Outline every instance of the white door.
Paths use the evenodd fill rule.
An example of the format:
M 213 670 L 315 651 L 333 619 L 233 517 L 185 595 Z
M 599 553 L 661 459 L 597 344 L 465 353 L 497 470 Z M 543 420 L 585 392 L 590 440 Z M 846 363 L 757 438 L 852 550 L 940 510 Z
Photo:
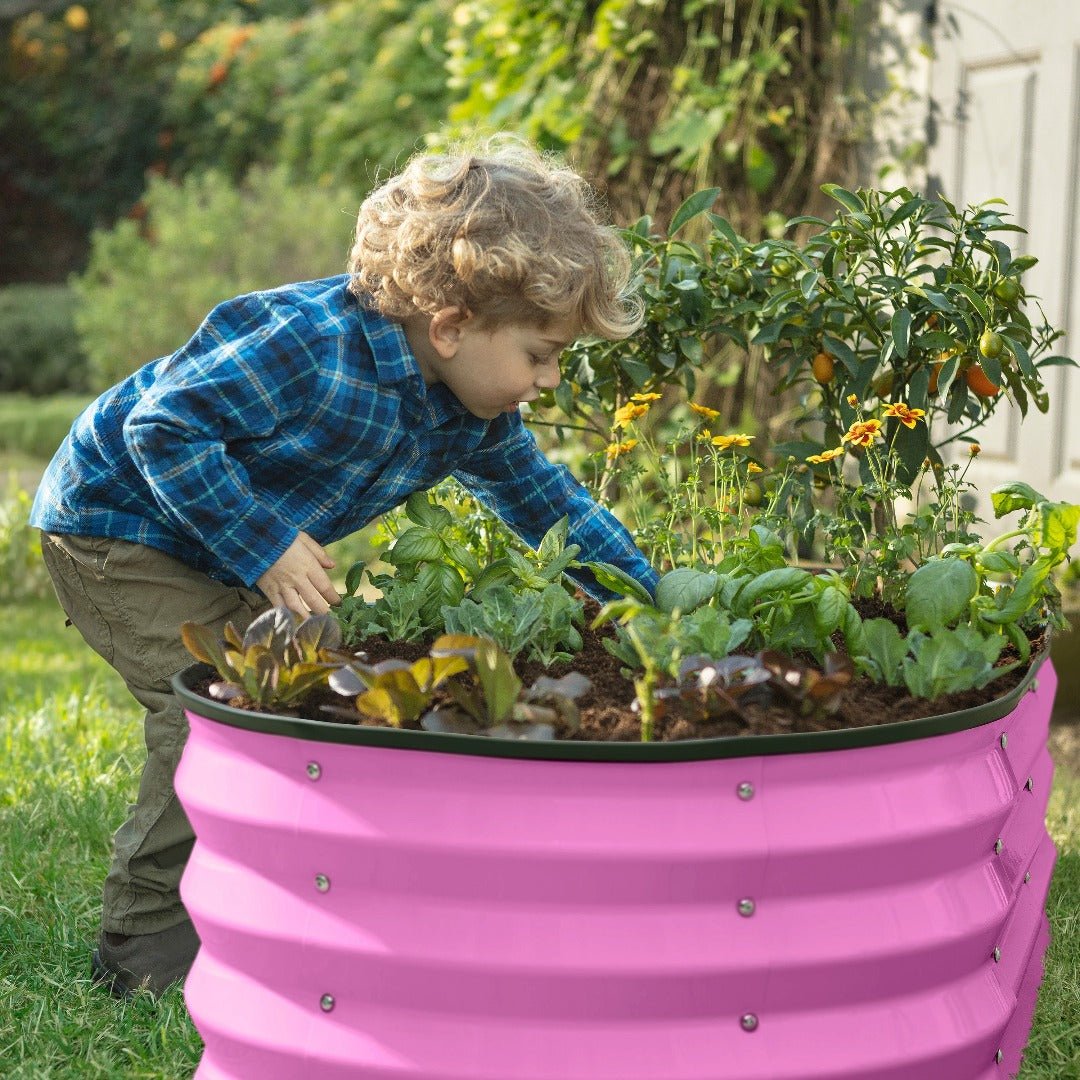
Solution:
M 1080 0 L 938 0 L 934 42 L 936 57 L 931 74 L 931 94 L 937 133 L 930 150 L 928 194 L 939 190 L 957 205 L 997 197 L 1006 198 L 1013 221 L 1027 229 L 1029 234 L 999 234 L 1015 250 L 1037 255 L 1041 262 L 1024 276 L 1027 289 L 1039 296 L 1049 322 L 1068 333 L 1054 345 L 1053 353 L 1080 357 Z M 1042 372 L 1050 394 L 1050 412 L 1044 415 L 1031 406 L 1022 426 L 1019 409 L 1004 401 L 986 427 L 976 434 L 984 451 L 968 474 L 983 494 L 977 511 L 988 522 L 994 521 L 986 492 L 1005 480 L 1022 479 L 1053 499 L 1080 502 L 1080 369 L 1048 368 Z

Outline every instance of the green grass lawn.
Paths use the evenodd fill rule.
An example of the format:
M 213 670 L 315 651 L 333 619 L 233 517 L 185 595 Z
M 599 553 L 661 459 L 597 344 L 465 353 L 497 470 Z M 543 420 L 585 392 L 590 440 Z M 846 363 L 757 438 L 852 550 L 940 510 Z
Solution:
M 202 1046 L 176 989 L 156 1004 L 144 997 L 123 1005 L 88 984 L 88 948 L 96 934 L 100 890 L 107 866 L 111 836 L 134 792 L 142 755 L 139 714 L 116 675 L 87 648 L 53 603 L 39 600 L 10 605 L 0 626 L 0 903 L 0 1069 L 5 1080 L 106 1077 L 180 1079 L 192 1075 Z M 1047 820 L 1060 853 L 1049 901 L 1052 935 L 1046 974 L 1021 1080 L 1060 1080 L 1080 1073 L 1080 779 L 1058 767 Z

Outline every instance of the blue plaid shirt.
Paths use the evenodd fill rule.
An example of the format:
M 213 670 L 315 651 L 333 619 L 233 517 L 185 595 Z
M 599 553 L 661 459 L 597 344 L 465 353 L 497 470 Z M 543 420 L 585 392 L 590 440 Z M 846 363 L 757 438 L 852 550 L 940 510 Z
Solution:
M 148 364 L 99 397 L 77 418 L 39 485 L 30 523 L 48 532 L 121 538 L 163 550 L 224 583 L 252 586 L 303 530 L 323 545 L 352 533 L 413 494 L 452 474 L 533 548 L 560 517 L 569 514 L 570 542 L 581 545 L 581 558 L 614 563 L 652 591 L 658 578 L 617 519 L 597 504 L 564 467 L 549 463 L 516 412 L 488 421 L 472 416 L 443 384 L 426 386 L 400 325 L 358 304 L 344 275 L 241 296 L 216 307 L 185 346 L 172 355 Z M 606 596 L 589 575 L 575 575 L 594 596 Z

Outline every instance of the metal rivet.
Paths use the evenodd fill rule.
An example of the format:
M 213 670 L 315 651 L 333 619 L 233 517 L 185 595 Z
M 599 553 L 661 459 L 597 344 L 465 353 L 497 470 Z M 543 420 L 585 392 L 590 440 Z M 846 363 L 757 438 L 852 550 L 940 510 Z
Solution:
M 325 875 L 320 873 L 315 876 L 315 886 L 319 892 L 327 892 L 330 887 L 330 879 Z
M 1002 734 L 1000 738 L 1000 744 L 1003 749 L 1007 747 L 1008 738 L 1006 734 Z
M 1030 882 L 1031 876 L 1030 872 L 1026 872 L 1024 878 L 1024 883 L 1026 884 Z
M 995 963 L 1000 962 L 1001 954 L 1000 948 L 995 948 L 992 955 Z
M 1029 776 L 1026 781 L 1025 785 L 1025 789 L 1029 791 L 1033 791 L 1033 778 Z
M 312 761 L 307 764 L 306 771 L 309 778 L 314 781 L 319 779 L 321 775 L 321 766 L 316 762 Z
M 758 1019 L 756 1015 L 751 1013 L 747 1013 L 742 1016 L 740 1022 L 743 1030 L 750 1032 L 755 1030 L 758 1026 Z
M 1003 1053 L 1001 1049 L 998 1049 L 995 1055 L 995 1062 L 1000 1063 L 1003 1059 Z
M 738 797 L 743 800 L 747 801 L 753 798 L 755 791 L 753 784 L 747 782 L 743 782 L 738 785 L 737 791 Z
M 1003 849 L 1004 845 L 1003 841 L 1000 837 L 995 844 L 995 852 L 1000 854 Z
M 320 1000 L 320 1008 L 325 1012 L 331 1012 L 335 1006 L 335 999 L 333 995 L 327 993 L 323 995 Z
M 755 904 L 753 900 L 749 898 L 739 900 L 738 907 L 739 914 L 745 917 L 753 916 L 755 910 Z

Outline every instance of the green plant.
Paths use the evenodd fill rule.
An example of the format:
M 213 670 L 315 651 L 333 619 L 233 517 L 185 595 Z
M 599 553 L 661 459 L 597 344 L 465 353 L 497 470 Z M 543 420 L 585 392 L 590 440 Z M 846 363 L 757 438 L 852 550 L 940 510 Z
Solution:
M 68 433 L 75 418 L 86 408 L 92 399 L 85 395 L 54 395 L 43 398 L 33 398 L 23 394 L 0 395 L 0 450 L 24 455 L 37 461 L 42 467 L 48 462 Z
M 428 655 L 410 664 L 392 659 L 372 666 L 356 660 L 332 672 L 329 686 L 341 695 L 354 698 L 354 711 L 324 704 L 323 712 L 336 717 L 353 720 L 357 711 L 364 716 L 398 727 L 420 727 L 431 732 L 478 735 L 501 738 L 554 739 L 556 724 L 576 726 L 578 715 L 573 700 L 590 688 L 589 680 L 574 672 L 558 680 L 542 678 L 525 690 L 509 655 L 492 640 L 468 635 L 450 634 L 437 637 Z M 472 682 L 454 678 L 465 672 L 472 674 Z
M 63 285 L 38 285 L 18 284 L 0 288 L 0 393 L 25 393 L 36 397 L 61 392 L 81 392 L 88 389 L 86 366 L 74 324 L 75 299 L 70 288 Z
M 338 625 L 331 615 L 313 615 L 301 621 L 287 608 L 274 608 L 256 617 L 241 636 L 232 622 L 225 624 L 223 645 L 211 628 L 191 622 L 182 623 L 181 634 L 184 645 L 195 658 L 214 667 L 222 681 L 210 683 L 208 691 L 215 699 L 236 704 L 247 702 L 259 707 L 288 707 L 300 701 L 314 689 L 325 684 L 341 662 L 335 652 L 341 641 Z
M 28 517 L 32 500 L 30 494 L 20 486 L 15 475 L 9 474 L 7 487 L 0 497 L 0 600 L 8 602 L 29 597 L 40 597 L 50 594 L 49 577 L 41 558 L 38 531 L 29 526 Z
M 547 666 L 560 661 L 570 661 L 583 643 L 575 624 L 583 619 L 583 604 L 569 595 L 561 585 L 549 584 L 541 590 L 515 590 L 505 584 L 496 584 L 485 589 L 478 599 L 467 598 L 456 606 L 442 609 L 443 623 L 448 633 L 491 638 L 512 657 L 522 654 Z
M 340 273 L 351 229 L 350 217 L 341 211 L 357 204 L 355 193 L 347 188 L 323 189 L 293 183 L 283 167 L 253 171 L 239 188 L 219 171 L 191 175 L 178 185 L 153 177 L 146 193 L 144 222 L 121 221 L 113 229 L 94 232 L 88 269 L 73 283 L 79 302 L 75 322 L 97 387 L 118 381 L 146 362 L 173 352 L 185 343 L 214 305 L 240 293 Z M 252 243 L 230 243 L 228 237 L 255 237 Z

